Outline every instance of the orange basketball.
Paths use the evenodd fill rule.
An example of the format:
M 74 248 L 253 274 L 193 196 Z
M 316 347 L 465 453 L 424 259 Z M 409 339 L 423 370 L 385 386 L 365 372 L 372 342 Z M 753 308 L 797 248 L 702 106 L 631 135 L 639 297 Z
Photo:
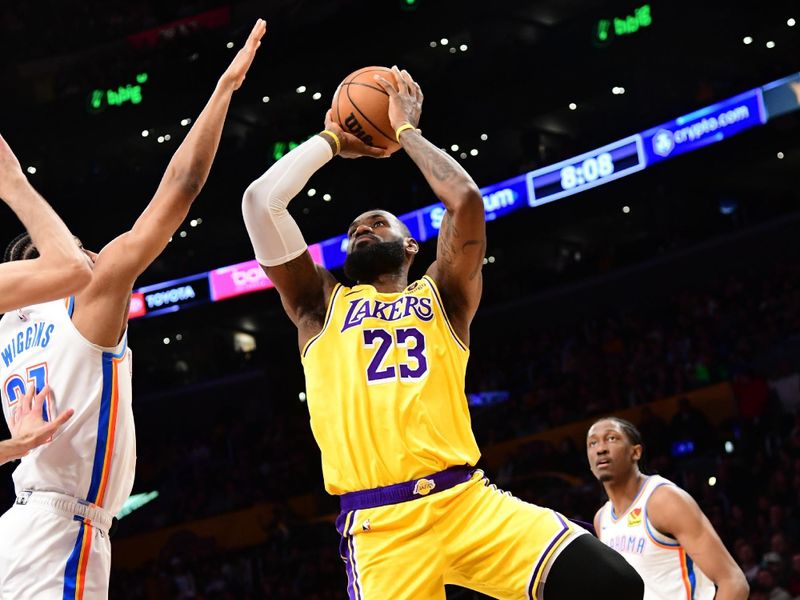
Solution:
M 395 133 L 388 116 L 389 96 L 374 78 L 376 73 L 396 85 L 396 78 L 390 68 L 371 66 L 357 70 L 346 77 L 338 87 L 333 99 L 333 117 L 344 130 L 351 133 L 369 145 L 387 149 L 391 152 L 397 151 L 400 147 L 396 140 Z

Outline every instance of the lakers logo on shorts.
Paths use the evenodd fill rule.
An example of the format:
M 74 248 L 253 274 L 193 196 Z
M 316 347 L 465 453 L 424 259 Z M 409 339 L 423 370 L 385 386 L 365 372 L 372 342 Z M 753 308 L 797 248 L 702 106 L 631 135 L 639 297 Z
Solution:
M 420 495 L 424 496 L 434 489 L 436 484 L 433 480 L 425 479 L 421 479 L 416 482 L 413 492 L 414 495 Z
M 633 526 L 641 525 L 642 521 L 642 508 L 636 508 L 629 513 L 627 521 L 627 525 L 630 527 L 635 527 Z

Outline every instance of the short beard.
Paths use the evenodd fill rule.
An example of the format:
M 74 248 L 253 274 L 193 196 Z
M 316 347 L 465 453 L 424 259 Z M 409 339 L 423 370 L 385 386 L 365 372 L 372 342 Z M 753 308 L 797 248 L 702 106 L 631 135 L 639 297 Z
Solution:
M 384 242 L 374 242 L 366 245 L 362 248 L 353 250 L 347 255 L 344 265 L 344 272 L 347 277 L 357 282 L 372 282 L 382 275 L 396 272 L 400 270 L 406 258 L 404 239 L 394 241 Z

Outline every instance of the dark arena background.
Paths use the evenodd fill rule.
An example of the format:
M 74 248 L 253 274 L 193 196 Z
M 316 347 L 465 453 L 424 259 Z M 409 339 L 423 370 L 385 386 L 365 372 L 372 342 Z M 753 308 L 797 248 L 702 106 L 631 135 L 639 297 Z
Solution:
M 800 46 L 800 5 L 793 1 L 725 2 L 562 0 L 305 0 L 215 1 L 30 0 L 0 4 L 0 131 L 15 151 L 31 180 L 88 248 L 96 250 L 131 226 L 152 195 L 167 163 L 257 17 L 268 20 L 267 35 L 243 86 L 234 97 L 211 176 L 181 230 L 136 286 L 129 325 L 138 444 L 136 483 L 114 538 L 111 599 L 344 599 L 346 581 L 333 522 L 338 502 L 323 491 L 319 453 L 310 431 L 295 330 L 256 263 L 240 214 L 242 191 L 281 155 L 320 130 L 336 86 L 347 73 L 370 64 L 407 68 L 426 93 L 420 128 L 467 169 L 482 189 L 488 218 L 483 301 L 474 323 L 466 388 L 483 467 L 499 487 L 587 522 L 606 498 L 588 469 L 584 439 L 593 416 L 611 413 L 632 419 L 643 431 L 647 469 L 670 478 L 693 494 L 750 580 L 752 598 L 800 598 Z M 341 237 L 355 214 L 378 205 L 401 215 L 423 245 L 414 276 L 433 259 L 441 208 L 411 160 L 401 151 L 388 160 L 335 160 L 312 179 L 291 208 L 316 258 L 342 277 Z M 0 493 L 4 509 L 13 502 L 12 465 L 4 466 Z M 21 227 L 5 207 L 1 237 L 9 241 Z M 477 598 L 465 589 L 448 588 L 448 598 Z

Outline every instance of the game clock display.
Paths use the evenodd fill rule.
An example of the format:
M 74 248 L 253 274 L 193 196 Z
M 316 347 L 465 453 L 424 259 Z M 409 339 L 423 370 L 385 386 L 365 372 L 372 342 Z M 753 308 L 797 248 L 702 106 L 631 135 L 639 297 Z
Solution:
M 641 136 L 637 134 L 584 154 L 529 173 L 527 179 L 529 206 L 537 206 L 597 186 L 645 168 L 646 164 Z

